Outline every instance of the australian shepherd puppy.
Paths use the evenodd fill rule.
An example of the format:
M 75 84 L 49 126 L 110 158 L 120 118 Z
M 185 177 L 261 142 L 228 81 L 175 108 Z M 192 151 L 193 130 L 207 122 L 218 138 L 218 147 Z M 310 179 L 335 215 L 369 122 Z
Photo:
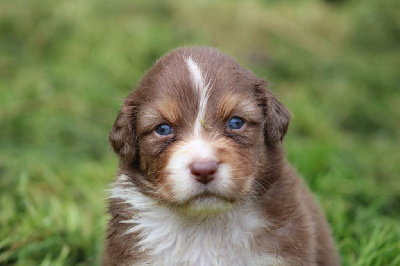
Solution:
M 339 265 L 338 258 L 327 221 L 303 181 L 286 161 L 282 141 L 288 128 L 291 113 L 268 91 L 266 82 L 238 64 L 230 57 L 212 48 L 200 47 L 176 49 L 159 59 L 141 80 L 137 88 L 126 98 L 110 133 L 110 144 L 119 158 L 118 176 L 112 186 L 109 202 L 109 212 L 111 216 L 108 227 L 103 260 L 103 265 L 321 265 Z

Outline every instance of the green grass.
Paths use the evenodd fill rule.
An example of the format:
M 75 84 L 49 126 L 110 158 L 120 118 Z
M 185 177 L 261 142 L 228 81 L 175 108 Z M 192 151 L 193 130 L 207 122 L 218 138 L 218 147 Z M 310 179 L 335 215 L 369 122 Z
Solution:
M 105 209 L 107 184 L 113 180 L 118 161 L 108 146 L 107 136 L 123 98 L 158 57 L 175 47 L 185 45 L 209 45 L 217 47 L 235 57 L 239 62 L 273 83 L 273 91 L 294 115 L 285 143 L 289 159 L 305 178 L 327 213 L 344 265 L 400 265 L 400 74 L 400 2 L 396 0 L 303 1 L 185 1 L 153 1 L 3 0 L 0 4 L 0 264 L 31 265 L 87 265 L 99 263 L 106 220 Z

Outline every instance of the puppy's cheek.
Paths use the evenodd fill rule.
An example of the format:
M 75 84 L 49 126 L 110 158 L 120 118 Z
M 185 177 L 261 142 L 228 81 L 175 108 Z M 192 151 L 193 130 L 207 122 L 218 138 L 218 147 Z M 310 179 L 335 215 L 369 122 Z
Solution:
M 220 163 L 219 166 L 218 171 L 218 175 L 213 184 L 213 190 L 217 193 L 224 195 L 228 194 L 234 198 L 234 192 L 236 191 L 234 183 L 232 181 L 232 170 L 230 166 L 228 164 L 224 163 Z
M 183 156 L 176 156 L 172 157 L 167 166 L 167 173 L 168 173 L 165 177 L 165 182 L 169 189 L 165 196 L 171 201 L 175 202 L 179 202 L 191 196 L 195 191 L 196 184 L 191 176 L 190 171 L 188 167 L 189 163 L 190 163 L 187 157 Z
M 221 181 L 218 186 L 224 189 L 226 193 L 233 194 L 239 196 L 244 196 L 251 191 L 256 169 L 255 164 L 256 159 L 254 155 L 246 149 L 240 147 L 230 140 L 222 140 L 217 142 L 215 148 L 217 151 L 217 155 L 221 162 L 219 172 L 220 170 L 219 180 Z
M 216 192 L 223 194 L 231 198 L 235 198 L 237 199 L 245 197 L 249 193 L 251 192 L 254 178 L 254 175 L 252 171 L 244 171 L 244 170 L 242 165 L 238 165 L 227 163 L 222 164 L 222 165 L 219 177 L 218 182 L 215 187 Z
M 170 184 L 167 180 L 166 176 L 164 176 L 160 178 L 160 180 L 157 185 L 157 193 L 159 198 L 165 201 L 169 202 L 171 201 L 172 189 L 172 184 Z

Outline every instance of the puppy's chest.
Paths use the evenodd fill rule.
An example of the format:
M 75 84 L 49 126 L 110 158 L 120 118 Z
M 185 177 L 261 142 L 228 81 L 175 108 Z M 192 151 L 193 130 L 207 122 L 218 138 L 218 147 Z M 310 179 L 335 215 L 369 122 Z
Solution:
M 198 219 L 185 217 L 163 206 L 158 205 L 149 198 L 137 193 L 133 199 L 125 199 L 137 212 L 133 215 L 132 219 L 125 222 L 133 225 L 125 234 L 140 234 L 139 240 L 136 246 L 132 247 L 145 255 L 141 261 L 134 263 L 138 265 L 148 264 L 153 265 L 276 265 L 280 263 L 275 254 L 270 254 L 259 251 L 261 250 L 254 241 L 263 230 L 265 226 L 257 213 L 243 206 L 239 209 L 235 209 L 221 215 L 205 219 Z
M 258 233 L 257 230 L 261 228 L 256 224 L 255 217 L 246 217 L 242 220 L 236 221 L 230 221 L 225 218 L 205 220 L 197 224 L 192 221 L 185 221 L 175 217 L 170 217 L 151 222 L 143 216 L 133 228 L 132 226 L 132 231 L 140 230 L 142 236 L 138 246 L 140 250 L 144 251 L 148 256 L 146 260 L 140 263 L 146 262 L 152 265 L 266 265 L 266 262 L 273 264 L 274 260 L 273 256 L 255 251 L 255 246 L 253 242 L 253 235 Z

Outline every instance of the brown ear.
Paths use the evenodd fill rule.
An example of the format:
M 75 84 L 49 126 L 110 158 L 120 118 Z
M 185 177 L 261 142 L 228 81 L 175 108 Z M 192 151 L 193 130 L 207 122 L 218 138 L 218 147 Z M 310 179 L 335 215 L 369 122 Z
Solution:
M 136 134 L 134 126 L 136 109 L 134 105 L 131 105 L 126 101 L 119 112 L 113 127 L 110 132 L 109 137 L 109 141 L 114 151 L 120 159 L 122 163 L 129 165 L 134 164 L 136 161 L 137 148 L 136 141 Z
M 263 80 L 257 87 L 258 91 L 262 96 L 259 101 L 259 105 L 263 107 L 263 113 L 265 121 L 264 128 L 265 141 L 267 145 L 273 145 L 279 142 L 282 142 L 286 133 L 287 132 L 291 116 L 290 111 L 283 106 L 268 89 L 266 84 Z

